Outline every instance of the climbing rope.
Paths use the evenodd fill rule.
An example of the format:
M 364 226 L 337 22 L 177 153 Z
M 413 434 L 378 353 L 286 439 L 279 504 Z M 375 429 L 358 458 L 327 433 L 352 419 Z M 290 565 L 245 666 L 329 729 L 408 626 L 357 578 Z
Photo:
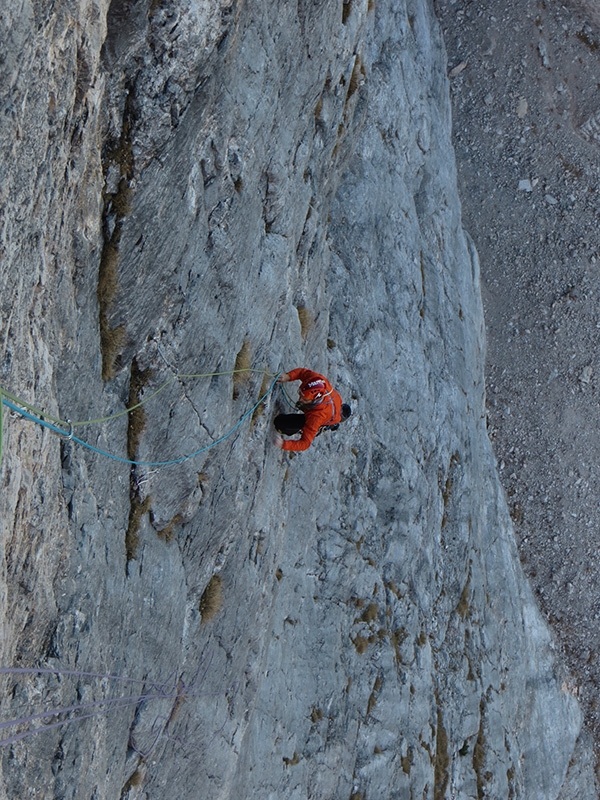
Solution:
M 172 383 L 179 379 L 190 379 L 231 375 L 238 373 L 256 373 L 265 374 L 269 377 L 278 377 L 262 370 L 250 368 L 244 368 L 218 372 L 189 374 L 177 373 L 162 384 L 158 389 L 135 405 L 124 409 L 114 414 L 96 419 L 70 422 L 57 418 L 19 398 L 4 388 L 0 386 L 0 396 L 5 397 L 37 416 L 61 426 L 71 425 L 76 427 L 99 424 L 116 419 L 137 409 L 158 395 Z
M 289 406 L 295 410 L 296 411 L 298 410 L 298 406 L 296 403 L 291 400 L 285 389 L 283 384 L 279 384 L 283 395 Z
M 116 413 L 99 419 L 76 422 L 67 421 L 54 417 L 27 403 L 0 386 L 0 461 L 2 457 L 2 407 L 5 406 L 21 416 L 91 451 L 115 461 L 136 466 L 155 467 L 164 467 L 180 464 L 195 457 L 226 440 L 250 417 L 267 398 L 275 388 L 279 374 L 274 376 L 261 370 L 247 368 L 213 373 L 177 374 L 164 383 L 154 392 L 135 405 Z M 137 409 L 161 392 L 177 378 L 186 379 L 205 377 L 213 377 L 233 374 L 241 372 L 252 372 L 264 374 L 275 379 L 269 388 L 251 409 L 244 414 L 231 430 L 211 443 L 191 453 L 167 461 L 137 461 L 118 456 L 96 447 L 73 434 L 73 427 L 78 426 L 97 424 L 116 419 Z

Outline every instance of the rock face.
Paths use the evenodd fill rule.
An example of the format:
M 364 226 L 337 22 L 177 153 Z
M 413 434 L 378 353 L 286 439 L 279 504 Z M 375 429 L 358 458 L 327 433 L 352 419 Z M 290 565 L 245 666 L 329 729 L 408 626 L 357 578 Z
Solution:
M 455 149 L 465 228 L 471 233 L 480 256 L 487 340 L 488 430 L 513 519 L 520 557 L 544 615 L 548 619 L 575 678 L 587 728 L 600 743 L 600 708 L 597 703 L 600 667 L 595 655 L 600 647 L 596 588 L 600 580 L 600 557 L 596 532 L 600 526 L 600 476 L 596 467 L 599 449 L 597 355 L 600 345 L 597 315 L 600 299 L 598 221 L 600 206 L 598 201 L 600 126 L 600 28 L 590 25 L 594 18 L 588 4 L 577 2 L 540 9 L 536 2 L 506 1 L 500 14 L 494 1 L 469 9 L 466 3 L 436 2 L 436 11 L 444 33 L 449 65 L 468 64 L 450 81 Z M 483 176 L 493 176 L 492 186 Z
M 410 798 L 594 798 L 592 756 L 580 736 L 580 711 L 520 568 L 486 430 L 483 376 L 484 338 L 476 251 L 462 230 L 453 158 L 444 48 L 432 10 L 425 0 L 407 2 L 188 3 L 184 2 L 40 3 L 2 12 L 9 43 L 2 66 L 2 388 L 34 406 L 33 416 L 66 420 L 63 437 L 4 408 L 2 478 L 3 719 L 29 721 L 4 729 L 2 797 L 87 798 Z M 327 373 L 355 411 L 338 433 L 324 433 L 308 452 L 291 457 L 272 447 L 270 419 L 285 399 L 271 388 L 277 372 L 301 364 Z M 250 366 L 259 372 L 196 377 Z M 118 412 L 145 401 L 129 416 Z

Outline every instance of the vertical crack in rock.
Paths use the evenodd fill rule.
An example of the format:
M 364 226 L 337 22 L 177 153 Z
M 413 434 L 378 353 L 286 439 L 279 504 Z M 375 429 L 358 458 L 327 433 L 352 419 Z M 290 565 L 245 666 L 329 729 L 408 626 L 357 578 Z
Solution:
M 205 455 L 154 472 L 62 442 L 62 472 L 55 435 L 5 417 L 0 575 L 3 662 L 85 671 L 94 687 L 78 681 L 73 693 L 84 699 L 130 697 L 127 704 L 30 737 L 0 751 L 0 800 L 37 793 L 72 800 L 161 799 L 176 790 L 177 800 L 229 798 L 499 797 L 559 797 L 582 721 L 520 567 L 485 427 L 484 344 L 477 257 L 462 228 L 453 156 L 444 46 L 428 0 L 300 0 L 291 3 L 112 0 L 93 7 L 72 1 L 66 23 L 59 2 L 44 11 L 38 3 L 14 15 L 0 73 L 8 135 L 0 136 L 9 185 L 0 252 L 15 269 L 0 270 L 1 295 L 12 333 L 2 344 L 3 381 L 83 418 L 118 416 L 84 433 L 100 447 L 135 461 L 176 458 L 236 430 Z M 266 375 L 304 365 L 327 374 L 354 410 L 338 431 L 318 437 L 307 453 L 290 456 L 273 446 L 271 418 L 286 406 L 278 393 L 251 416 L 247 413 L 269 385 Z M 77 195 L 76 173 L 64 168 L 79 147 L 97 160 L 86 193 L 96 221 L 103 199 L 103 246 L 82 245 L 81 213 L 68 204 L 57 213 L 56 175 L 65 176 L 65 194 Z M 17 717 L 61 699 L 65 681 L 53 674 L 11 678 L 4 700 Z M 159 342 L 181 374 L 212 373 L 211 378 L 167 383 L 154 403 L 120 414 L 143 400 L 163 369 L 152 343 Z M 55 151 L 42 145 L 26 125 L 52 114 Z M 573 774 L 574 797 L 590 800 L 593 770 Z M 223 368 L 262 369 L 253 381 L 212 374 Z M 99 324 L 103 368 L 81 355 L 96 345 Z M 99 147 L 96 117 L 102 108 L 105 142 Z M 139 538 L 151 524 L 158 535 Z
M 476 776 L 477 794 L 478 800 L 483 800 L 486 796 L 486 786 L 489 774 L 490 773 L 484 772 L 486 756 L 487 743 L 485 733 L 485 722 L 486 704 L 483 696 L 480 701 L 479 710 L 479 726 L 472 759 L 473 769 Z
M 448 751 L 448 738 L 447 733 L 444 727 L 441 709 L 438 707 L 437 712 L 436 737 L 436 745 L 434 771 L 434 789 L 433 794 L 434 800 L 444 800 L 449 780 L 449 775 L 450 757 Z M 439 703 L 439 696 L 436 701 Z
M 120 138 L 117 142 L 105 146 L 104 165 L 105 182 L 104 197 L 103 228 L 104 242 L 99 265 L 97 294 L 98 298 L 100 338 L 102 357 L 102 375 L 105 381 L 110 380 L 119 366 L 119 353 L 126 340 L 126 329 L 123 323 L 113 327 L 110 320 L 110 313 L 119 289 L 119 247 L 121 239 L 123 222 L 130 213 L 133 194 L 132 184 L 134 172 L 134 164 L 132 140 L 133 104 L 133 89 L 131 85 L 126 91 L 127 98 L 125 102 Z
M 127 441 L 127 458 L 133 462 L 138 456 L 140 440 L 146 425 L 146 413 L 143 406 L 138 406 L 142 399 L 143 388 L 147 385 L 153 374 L 150 368 L 144 370 L 140 369 L 136 359 L 131 362 L 128 408 L 132 409 L 128 416 Z M 152 498 L 148 495 L 141 499 L 141 474 L 138 467 L 132 464 L 130 468 L 130 508 L 128 524 L 125 536 L 126 562 L 126 570 L 128 562 L 136 558 L 137 550 L 139 543 L 139 531 L 141 526 L 142 518 L 150 511 Z

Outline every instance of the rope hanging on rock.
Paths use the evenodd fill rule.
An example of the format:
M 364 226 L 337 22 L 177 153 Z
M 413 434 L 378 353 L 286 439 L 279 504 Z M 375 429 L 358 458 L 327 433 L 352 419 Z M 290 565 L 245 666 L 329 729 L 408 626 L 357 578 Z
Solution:
M 5 406 L 22 417 L 31 421 L 91 451 L 115 461 L 135 466 L 154 467 L 162 467 L 180 464 L 195 457 L 226 440 L 250 417 L 267 398 L 276 386 L 279 373 L 274 376 L 261 370 L 248 368 L 221 372 L 192 374 L 188 375 L 180 374 L 173 376 L 149 396 L 133 406 L 111 415 L 99 419 L 76 422 L 56 418 L 29 404 L 0 387 L 0 461 L 2 457 L 2 421 L 2 407 Z M 116 419 L 139 408 L 162 391 L 176 379 L 185 378 L 213 377 L 233 374 L 242 372 L 253 372 L 265 374 L 275 378 L 268 390 L 264 393 L 253 407 L 243 415 L 239 421 L 225 434 L 209 444 L 191 453 L 167 461 L 140 461 L 128 459 L 108 452 L 96 447 L 73 434 L 74 427 L 101 423 Z

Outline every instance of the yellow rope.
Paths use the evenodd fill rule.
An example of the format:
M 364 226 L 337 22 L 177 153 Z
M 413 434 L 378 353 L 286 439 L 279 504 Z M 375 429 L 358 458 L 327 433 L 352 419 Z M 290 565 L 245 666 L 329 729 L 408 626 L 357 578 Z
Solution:
M 65 427 L 76 427 L 103 423 L 116 419 L 137 409 L 159 394 L 173 382 L 178 379 L 188 379 L 208 377 L 216 377 L 226 375 L 232 375 L 236 373 L 249 372 L 266 374 L 270 377 L 277 377 L 262 370 L 251 368 L 245 368 L 217 372 L 189 374 L 177 374 L 173 376 L 150 395 L 134 405 L 111 415 L 91 420 L 71 422 L 57 418 L 30 404 L 0 386 L 0 407 L 2 406 L 2 395 L 40 417 Z M 2 451 L 2 429 L 1 425 L 2 419 L 0 408 L 0 459 Z

